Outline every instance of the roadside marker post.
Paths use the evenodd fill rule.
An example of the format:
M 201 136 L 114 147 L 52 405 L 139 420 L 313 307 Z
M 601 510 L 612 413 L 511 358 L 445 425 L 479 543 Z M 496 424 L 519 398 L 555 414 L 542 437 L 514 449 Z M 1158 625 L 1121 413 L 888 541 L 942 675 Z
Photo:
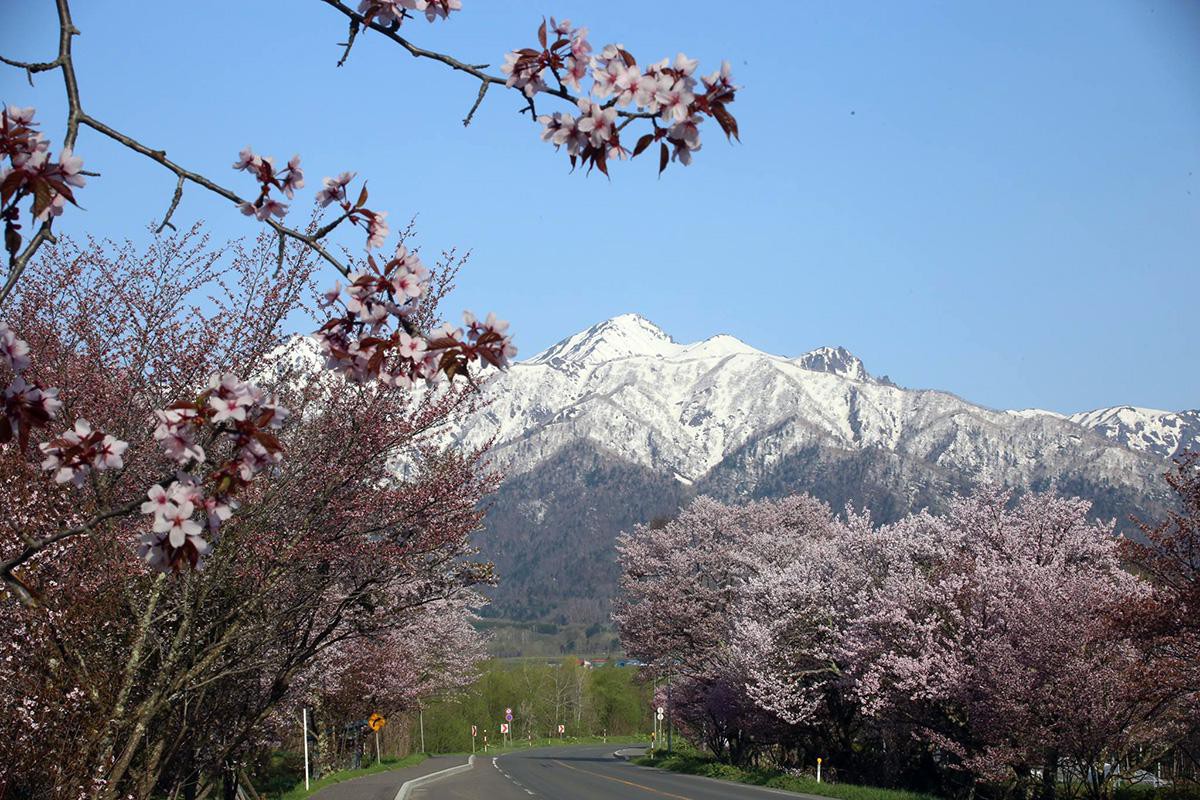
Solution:
M 310 776 L 309 763 L 308 740 L 307 708 L 304 707 L 302 713 L 302 736 L 304 744 L 305 783 L 307 792 L 309 789 Z
M 472 754 L 474 754 L 476 749 L 477 726 L 472 724 L 471 728 L 472 748 Z
M 818 756 L 817 761 L 817 767 L 816 780 L 819 784 L 821 781 L 821 776 L 822 758 Z

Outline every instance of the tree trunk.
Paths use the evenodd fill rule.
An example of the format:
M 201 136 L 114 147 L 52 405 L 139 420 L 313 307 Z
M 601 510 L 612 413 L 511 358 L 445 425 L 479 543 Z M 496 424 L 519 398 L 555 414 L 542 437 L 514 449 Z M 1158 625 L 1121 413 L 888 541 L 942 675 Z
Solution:
M 1057 778 L 1060 758 L 1057 750 L 1051 750 L 1047 755 L 1043 764 L 1039 795 L 1039 800 L 1055 800 L 1058 781 Z

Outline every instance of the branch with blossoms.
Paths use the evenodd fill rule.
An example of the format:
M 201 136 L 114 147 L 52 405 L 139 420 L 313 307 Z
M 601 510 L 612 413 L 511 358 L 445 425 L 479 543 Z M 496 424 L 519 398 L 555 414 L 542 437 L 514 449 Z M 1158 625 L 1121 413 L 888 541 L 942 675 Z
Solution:
M 608 175 L 608 161 L 636 157 L 658 142 L 660 175 L 672 160 L 686 166 L 701 147 L 700 126 L 707 117 L 715 120 L 728 139 L 739 139 L 738 125 L 728 106 L 734 101 L 736 90 L 727 60 L 717 71 L 697 81 L 693 74 L 699 62 L 679 53 L 673 62 L 666 58 L 641 68 L 635 57 L 620 44 L 607 44 L 594 56 L 587 28 L 573 28 L 569 20 L 542 22 L 537 31 L 538 47 L 525 47 L 507 53 L 499 76 L 485 72 L 487 65 L 471 65 L 448 55 L 419 47 L 398 32 L 414 11 L 423 11 L 429 21 L 448 18 L 451 11 L 461 10 L 461 0 L 361 0 L 356 11 L 340 0 L 320 0 L 350 18 L 350 35 L 340 65 L 344 63 L 361 28 L 372 29 L 404 48 L 414 57 L 432 59 L 480 80 L 479 94 L 463 122 L 468 126 L 491 84 L 518 90 L 525 96 L 526 110 L 543 125 L 542 139 L 566 150 L 572 166 L 594 167 Z M 538 95 L 547 95 L 572 104 L 577 112 L 559 112 L 538 116 L 533 102 Z M 631 150 L 622 143 L 620 133 L 634 121 L 649 121 L 651 130 L 639 137 Z

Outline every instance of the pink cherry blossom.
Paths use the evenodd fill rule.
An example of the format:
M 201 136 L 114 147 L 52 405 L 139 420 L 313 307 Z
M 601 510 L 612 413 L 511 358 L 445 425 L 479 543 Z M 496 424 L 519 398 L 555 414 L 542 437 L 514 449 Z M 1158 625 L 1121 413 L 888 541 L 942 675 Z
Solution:
M 0 356 L 13 372 L 19 373 L 25 370 L 30 364 L 29 353 L 30 349 L 28 343 L 21 339 L 4 323 L 0 321 Z
M 244 170 L 248 171 L 258 166 L 261 162 L 261 158 L 255 154 L 250 146 L 248 146 L 238 153 L 238 160 L 233 163 L 232 168 L 236 170 Z
M 387 212 L 373 212 L 369 220 L 368 227 L 368 240 L 367 245 L 368 249 L 378 248 L 382 246 L 389 232 L 389 228 L 386 221 Z
M 399 336 L 399 342 L 397 348 L 397 353 L 402 357 L 417 360 L 423 357 L 423 353 L 427 348 L 427 343 L 423 338 L 408 335 L 407 333 L 401 332 Z
M 155 484 L 147 491 L 148 500 L 143 503 L 140 508 L 141 513 L 149 515 L 161 515 L 172 503 L 167 491 L 161 485 Z
M 300 156 L 296 155 L 289 159 L 287 173 L 282 185 L 282 190 L 289 199 L 294 198 L 295 190 L 305 187 L 303 172 L 300 166 Z
M 345 187 L 354 179 L 356 173 L 350 172 L 344 172 L 335 177 L 323 177 L 324 188 L 319 191 L 316 197 L 317 201 L 322 207 L 326 207 L 332 203 L 346 201 Z

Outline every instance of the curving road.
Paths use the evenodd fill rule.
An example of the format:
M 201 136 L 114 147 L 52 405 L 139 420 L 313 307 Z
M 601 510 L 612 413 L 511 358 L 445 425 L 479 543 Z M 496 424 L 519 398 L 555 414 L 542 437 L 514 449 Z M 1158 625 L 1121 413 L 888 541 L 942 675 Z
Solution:
M 532 797 L 547 800 L 761 800 L 781 797 L 827 799 L 766 788 L 742 785 L 637 766 L 613 757 L 614 745 L 541 748 L 508 754 L 495 758 L 477 755 L 473 769 L 415 788 L 409 800 L 528 800 Z

